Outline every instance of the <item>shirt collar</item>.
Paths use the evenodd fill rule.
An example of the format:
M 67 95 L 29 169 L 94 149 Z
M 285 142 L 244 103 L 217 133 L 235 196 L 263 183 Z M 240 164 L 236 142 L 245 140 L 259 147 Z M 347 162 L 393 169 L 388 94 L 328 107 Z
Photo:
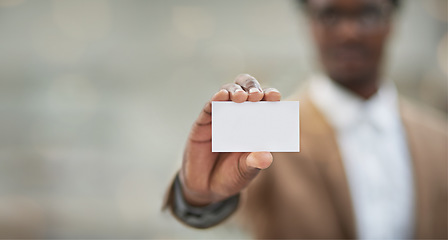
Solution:
M 399 124 L 399 114 L 397 100 L 397 93 L 394 84 L 390 81 L 384 81 L 377 92 L 373 96 L 366 100 L 363 99 L 346 89 L 330 80 L 327 76 L 318 75 L 311 78 L 310 87 L 310 94 L 311 100 L 315 103 L 317 107 L 324 115 L 329 123 L 337 130 L 342 131 L 348 129 L 358 124 L 365 122 L 374 126 L 374 128 L 380 131 L 387 131 Z

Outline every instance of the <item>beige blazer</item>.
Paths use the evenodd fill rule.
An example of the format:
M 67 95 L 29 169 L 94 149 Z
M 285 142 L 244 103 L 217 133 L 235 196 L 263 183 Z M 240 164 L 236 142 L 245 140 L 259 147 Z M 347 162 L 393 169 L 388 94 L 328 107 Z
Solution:
M 301 100 L 301 153 L 274 153 L 274 161 L 272 166 L 262 172 L 243 192 L 237 213 L 245 226 L 251 230 L 256 238 L 356 238 L 356 224 L 346 175 L 333 130 L 306 94 L 291 100 Z M 415 238 L 447 238 L 447 193 L 448 189 L 447 168 L 447 154 L 448 138 L 446 121 L 434 117 L 404 100 L 400 100 L 401 114 L 406 131 L 409 148 L 412 155 L 415 192 L 415 210 L 416 215 Z

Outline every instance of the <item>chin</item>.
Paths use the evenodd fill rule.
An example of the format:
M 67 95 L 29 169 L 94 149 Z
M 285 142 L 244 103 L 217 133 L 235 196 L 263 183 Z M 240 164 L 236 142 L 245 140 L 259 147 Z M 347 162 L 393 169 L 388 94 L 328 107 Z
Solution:
M 361 71 L 354 69 L 349 70 L 351 71 L 333 71 L 328 73 L 329 77 L 336 82 L 344 86 L 356 86 L 363 85 L 369 83 L 372 78 L 365 71 Z
M 331 67 L 327 68 L 327 75 L 335 81 L 345 86 L 352 86 L 361 85 L 369 83 L 373 77 L 373 72 L 361 63 L 359 62 L 352 62 L 348 63 L 340 62 L 335 64 Z

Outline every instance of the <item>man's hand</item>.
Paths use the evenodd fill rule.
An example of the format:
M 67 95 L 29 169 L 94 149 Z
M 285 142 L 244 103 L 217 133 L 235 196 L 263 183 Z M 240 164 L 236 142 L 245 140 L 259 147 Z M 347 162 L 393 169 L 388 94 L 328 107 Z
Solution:
M 235 82 L 224 85 L 212 98 L 204 107 L 192 128 L 186 146 L 181 170 L 179 174 L 184 197 L 190 205 L 199 206 L 203 206 L 213 202 L 218 202 L 238 193 L 255 177 L 261 169 L 266 169 L 271 165 L 273 158 L 270 152 L 264 152 L 242 153 L 238 152 L 230 153 L 224 153 L 212 152 L 211 101 L 231 101 L 239 103 L 246 101 L 256 102 L 261 101 L 280 101 L 281 97 L 279 91 L 273 88 L 263 89 L 255 78 L 247 74 L 241 74 L 236 77 Z M 247 134 L 251 134 L 252 131 L 263 131 L 260 129 L 247 129 Z

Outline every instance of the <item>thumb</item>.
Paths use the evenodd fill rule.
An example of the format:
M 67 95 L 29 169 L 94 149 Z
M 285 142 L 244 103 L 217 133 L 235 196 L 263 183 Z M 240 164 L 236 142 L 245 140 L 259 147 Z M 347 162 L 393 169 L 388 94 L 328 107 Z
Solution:
M 273 161 L 273 157 L 271 153 L 269 152 L 254 152 L 250 153 L 246 153 L 242 154 L 239 160 L 239 172 L 241 176 L 240 177 L 245 180 L 251 180 L 256 176 L 259 171 L 260 170 L 268 168 L 272 163 Z

